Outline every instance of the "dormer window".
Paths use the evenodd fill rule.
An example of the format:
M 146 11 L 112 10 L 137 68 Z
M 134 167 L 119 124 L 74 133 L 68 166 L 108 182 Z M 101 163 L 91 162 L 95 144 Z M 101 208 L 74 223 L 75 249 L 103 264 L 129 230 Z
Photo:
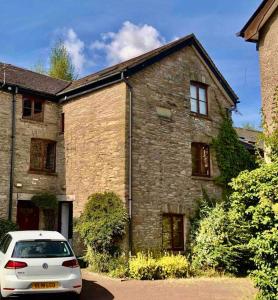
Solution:
M 208 114 L 208 103 L 207 98 L 208 100 L 207 93 L 207 86 L 201 83 L 195 82 L 191 82 L 190 85 L 190 94 L 191 108 L 191 112 L 201 115 L 207 116 Z
M 35 120 L 33 121 L 43 122 L 44 112 L 44 100 L 40 99 L 35 96 L 27 95 L 23 95 L 23 105 L 22 118 L 24 119 Z

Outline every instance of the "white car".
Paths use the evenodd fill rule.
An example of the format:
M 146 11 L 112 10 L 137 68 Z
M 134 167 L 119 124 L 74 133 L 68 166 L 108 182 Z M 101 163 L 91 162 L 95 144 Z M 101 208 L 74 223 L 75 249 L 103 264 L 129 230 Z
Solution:
M 30 294 L 61 293 L 71 293 L 74 298 L 78 298 L 81 292 L 82 286 L 82 281 L 80 269 L 78 262 L 68 242 L 60 233 L 53 231 L 18 231 L 7 233 L 0 242 L 0 284 L 1 290 L 0 298 L 3 298 L 15 295 Z

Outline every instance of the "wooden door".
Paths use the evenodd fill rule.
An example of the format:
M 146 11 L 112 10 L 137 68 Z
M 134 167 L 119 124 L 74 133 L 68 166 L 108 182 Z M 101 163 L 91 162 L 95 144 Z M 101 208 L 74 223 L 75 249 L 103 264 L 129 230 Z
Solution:
M 30 201 L 25 201 L 19 200 L 17 206 L 17 223 L 19 227 L 20 230 L 38 230 L 39 228 L 39 208 L 38 208 Z

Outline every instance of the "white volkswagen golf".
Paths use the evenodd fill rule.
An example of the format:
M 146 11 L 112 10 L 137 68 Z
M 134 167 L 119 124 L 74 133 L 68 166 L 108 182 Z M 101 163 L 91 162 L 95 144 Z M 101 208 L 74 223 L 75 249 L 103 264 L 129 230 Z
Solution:
M 80 295 L 82 287 L 82 282 L 80 268 L 77 260 L 70 246 L 65 238 L 60 233 L 52 231 L 19 231 L 15 232 L 10 232 L 4 236 L 0 243 L 0 282 L 1 292 L 0 297 L 5 298 L 13 295 L 28 294 L 61 293 L 71 293 L 76 299 Z

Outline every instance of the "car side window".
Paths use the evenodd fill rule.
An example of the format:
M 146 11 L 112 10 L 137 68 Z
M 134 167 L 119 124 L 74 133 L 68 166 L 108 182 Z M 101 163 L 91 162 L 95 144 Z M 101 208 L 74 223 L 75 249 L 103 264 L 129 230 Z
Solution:
M 5 243 L 7 236 L 6 234 L 1 240 L 0 243 L 0 251 L 3 252 L 3 247 Z
M 0 247 L 0 251 L 5 254 L 6 253 L 9 246 L 12 240 L 12 237 L 10 235 L 6 235 L 1 242 Z

